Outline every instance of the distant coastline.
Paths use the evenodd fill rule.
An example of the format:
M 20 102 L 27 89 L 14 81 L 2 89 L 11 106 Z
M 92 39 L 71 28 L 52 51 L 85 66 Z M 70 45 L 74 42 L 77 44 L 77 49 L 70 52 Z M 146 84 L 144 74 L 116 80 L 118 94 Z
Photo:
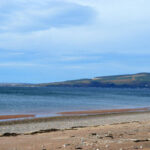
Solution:
M 86 79 L 72 80 L 60 82 L 44 83 L 37 84 L 19 83 L 0 83 L 0 87 L 97 87 L 120 88 L 150 88 L 150 73 L 137 73 L 137 74 L 119 75 L 107 76 L 97 77 L 90 79 Z

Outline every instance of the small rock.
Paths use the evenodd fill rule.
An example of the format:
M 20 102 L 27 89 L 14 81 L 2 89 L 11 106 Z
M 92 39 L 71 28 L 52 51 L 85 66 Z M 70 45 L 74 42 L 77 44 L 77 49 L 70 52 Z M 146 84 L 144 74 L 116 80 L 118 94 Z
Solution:
M 135 140 L 133 141 L 137 143 L 140 142 L 146 142 L 150 140 L 148 139 L 143 139 L 141 140 L 137 139 L 139 140 Z
M 140 149 L 143 149 L 143 146 L 140 146 Z
M 74 149 L 78 149 L 79 150 L 83 148 L 81 147 L 77 147 Z
M 84 138 L 81 138 L 81 145 L 83 145 L 85 141 L 84 142 Z
M 109 137 L 113 139 L 113 137 L 114 139 L 113 134 L 106 134 L 105 137 Z
M 76 136 L 71 136 L 71 138 L 75 137 Z
M 58 147 L 58 149 L 61 149 L 61 147 Z
M 99 135 L 96 135 L 96 138 L 98 139 L 102 139 L 104 138 Z
M 123 134 L 120 134 L 119 136 L 120 138 L 123 137 Z
M 42 145 L 42 150 L 46 150 L 46 149 L 44 145 Z
M 66 147 L 70 145 L 71 144 L 64 144 L 63 147 Z
M 64 144 L 63 147 L 66 147 L 66 144 Z
M 94 133 L 91 133 L 92 136 L 96 136 L 98 134 Z
M 81 141 L 82 142 L 84 142 L 84 138 L 82 136 Z

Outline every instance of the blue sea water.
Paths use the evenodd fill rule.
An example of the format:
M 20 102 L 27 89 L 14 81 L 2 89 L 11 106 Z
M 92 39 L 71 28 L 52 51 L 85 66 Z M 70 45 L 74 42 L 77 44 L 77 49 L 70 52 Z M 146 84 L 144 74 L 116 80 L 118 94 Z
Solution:
M 54 115 L 58 112 L 68 111 L 87 110 L 113 109 L 124 108 L 131 108 L 150 107 L 150 89 L 139 89 L 105 88 L 75 88 L 59 87 L 61 88 L 55 87 L 23 87 L 0 87 L 0 115 L 21 114 L 35 114 L 38 116 L 50 115 L 50 116 Z

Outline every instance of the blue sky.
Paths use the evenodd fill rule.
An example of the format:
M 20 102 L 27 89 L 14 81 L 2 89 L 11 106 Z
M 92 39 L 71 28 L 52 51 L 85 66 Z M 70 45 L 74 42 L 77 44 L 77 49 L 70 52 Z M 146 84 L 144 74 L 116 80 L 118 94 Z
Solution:
M 150 72 L 150 8 L 149 10 L 150 0 L 128 0 L 124 1 L 118 0 L 6 0 L 4 1 L 0 1 L 0 82 L 23 82 L 33 83 L 50 82 L 74 79 L 83 78 L 90 78 L 98 76 L 144 72 Z

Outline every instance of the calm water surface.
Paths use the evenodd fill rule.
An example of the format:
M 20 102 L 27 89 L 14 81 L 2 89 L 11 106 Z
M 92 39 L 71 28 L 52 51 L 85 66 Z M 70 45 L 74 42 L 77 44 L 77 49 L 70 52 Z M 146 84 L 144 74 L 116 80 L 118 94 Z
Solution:
M 124 89 L 102 88 L 48 88 L 18 88 L 0 87 L 0 115 L 13 114 L 35 114 L 39 116 L 42 115 L 54 115 L 58 112 L 66 111 L 87 110 L 112 109 L 121 108 L 130 108 L 149 107 L 150 105 L 150 89 Z

